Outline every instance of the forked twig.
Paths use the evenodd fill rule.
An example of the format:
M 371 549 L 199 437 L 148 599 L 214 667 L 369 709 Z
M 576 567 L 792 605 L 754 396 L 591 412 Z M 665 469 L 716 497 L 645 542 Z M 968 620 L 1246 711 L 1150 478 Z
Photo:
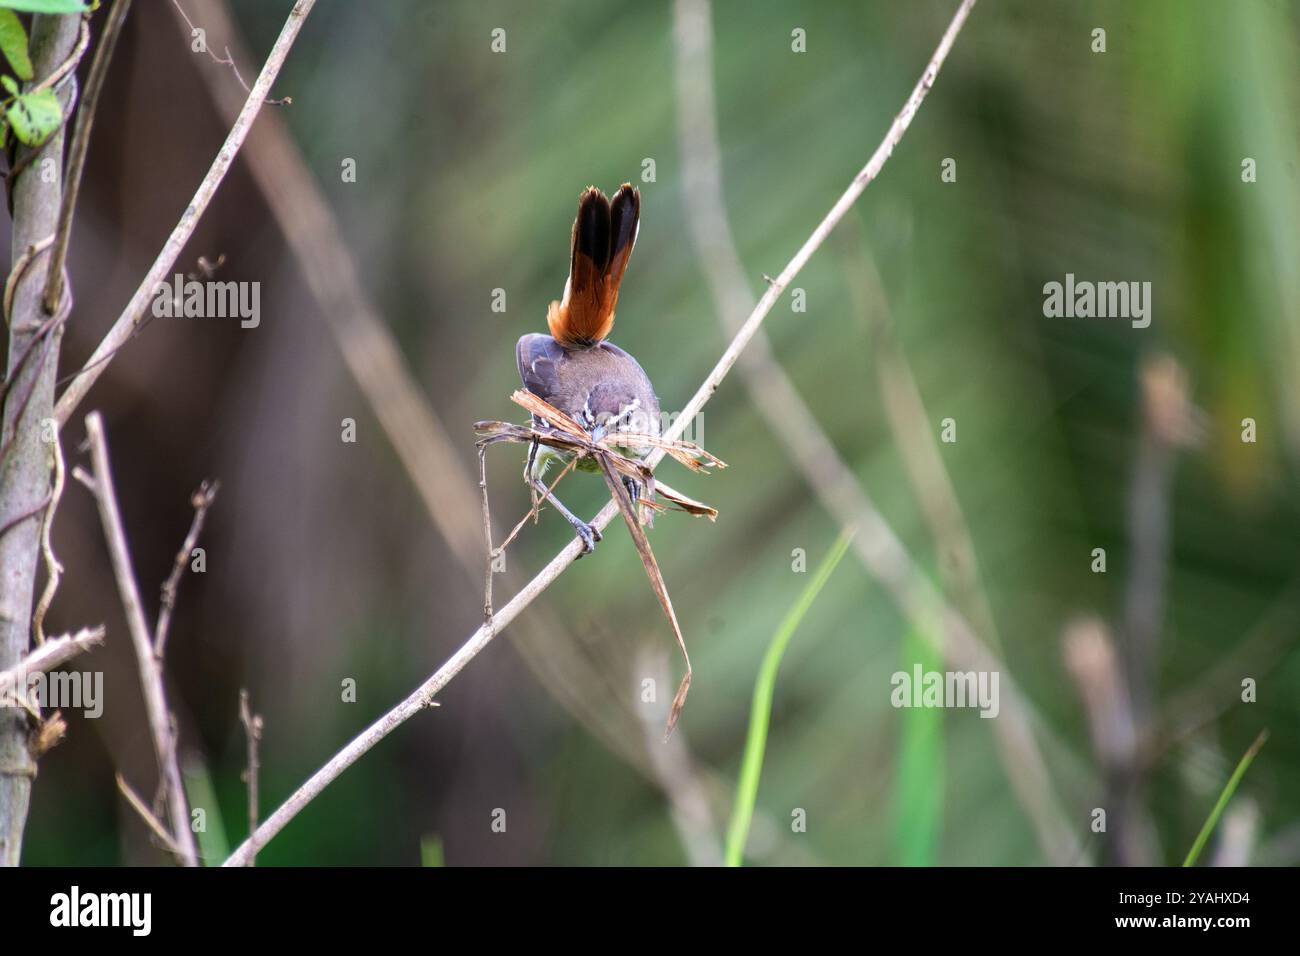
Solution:
M 120 772 L 114 775 L 118 788 L 128 802 L 165 848 L 181 865 L 185 864 L 185 855 L 165 826 L 143 800 L 129 785 Z
M 198 866 L 198 853 L 190 823 L 188 806 L 182 785 L 176 751 L 176 736 L 166 700 L 160 659 L 155 657 L 114 489 L 103 422 L 98 412 L 93 412 L 85 418 L 94 473 L 93 479 L 77 467 L 73 475 L 89 488 L 97 502 L 107 545 L 135 654 L 161 781 L 175 844 L 180 848 L 182 861 L 188 866 Z
M 213 503 L 220 486 L 218 482 L 204 480 L 190 498 L 194 513 L 190 528 L 175 558 L 172 570 L 161 588 L 161 600 L 154 638 L 154 657 L 162 660 L 180 581 L 203 527 L 207 512 Z

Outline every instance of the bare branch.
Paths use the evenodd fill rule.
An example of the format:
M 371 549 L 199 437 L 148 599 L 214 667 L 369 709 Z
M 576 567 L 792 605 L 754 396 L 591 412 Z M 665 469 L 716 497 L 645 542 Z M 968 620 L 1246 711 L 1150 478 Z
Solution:
M 480 626 L 450 659 L 413 692 L 339 751 L 263 822 L 255 834 L 232 853 L 224 866 L 245 865 L 253 845 L 264 845 L 345 770 L 392 731 L 428 706 L 439 691 L 504 629 L 578 557 L 583 544 L 575 537 L 525 586 L 487 622 Z M 915 89 L 871 159 L 766 292 L 697 392 L 662 437 L 666 442 L 678 438 L 714 394 L 779 297 L 860 194 L 877 174 L 901 137 L 932 84 L 975 0 L 963 1 Z M 619 504 L 611 499 L 590 523 L 596 530 L 603 530 L 619 512 Z M 667 452 L 658 447 L 647 457 L 646 465 L 654 468 Z M 471 536 L 479 538 L 471 517 Z M 475 506 L 470 493 L 470 515 Z
M 164 781 L 165 794 L 175 842 L 180 847 L 185 865 L 196 866 L 198 857 L 176 754 L 176 739 L 165 697 L 161 661 L 155 656 L 115 494 L 104 427 L 99 413 L 95 412 L 87 416 L 85 423 L 94 471 L 93 493 L 97 502 L 112 565 L 136 657 L 149 724 L 153 739 L 160 777 Z
M 195 512 L 188 532 L 176 556 L 172 570 L 161 589 L 161 603 L 154 638 L 154 655 L 159 661 L 163 658 L 166 641 L 180 581 L 202 529 L 208 511 L 215 499 L 219 486 L 218 482 L 209 482 L 205 480 L 190 498 Z
M 205 177 L 129 303 L 81 370 L 59 398 L 56 408 L 59 423 L 64 425 L 108 364 L 102 360 L 127 341 L 146 316 L 157 286 L 167 277 L 246 139 L 273 83 L 315 0 L 297 0 L 286 21 L 247 100 Z
M 248 817 L 250 841 L 257 831 L 259 786 L 258 774 L 260 769 L 259 746 L 263 730 L 263 720 L 261 715 L 252 714 L 248 690 L 244 689 L 240 693 L 240 721 L 244 728 L 246 737 L 248 766 L 245 772 L 244 778 L 248 788 Z M 255 867 L 256 853 L 256 844 L 252 843 L 248 855 L 248 867 Z
M 474 488 L 458 465 L 459 451 L 409 371 L 394 338 L 366 292 L 337 220 L 320 192 L 315 177 L 279 115 L 272 110 L 264 118 L 244 154 L 249 169 L 296 258 L 309 289 L 319 307 L 316 311 L 336 340 L 343 362 L 373 411 L 419 495 L 431 522 L 468 571 L 478 577 L 483 531 L 474 513 L 480 508 Z M 220 112 L 229 119 L 240 100 L 235 87 L 213 71 L 204 70 L 204 77 Z M 234 29 L 223 3 L 209 4 L 204 16 L 213 29 L 231 36 Z
M 244 79 L 231 55 L 229 46 L 224 47 L 224 57 L 217 56 L 205 41 L 202 48 L 214 63 L 223 66 L 229 66 L 235 78 L 246 94 L 251 94 L 252 91 Z M 173 0 L 173 5 L 190 30 L 192 36 L 201 32 L 185 12 L 178 0 Z M 266 105 L 279 106 L 292 105 L 292 97 L 285 97 L 281 99 L 273 99 L 269 98 L 265 100 Z
M 0 694 L 7 688 L 17 687 L 25 676 L 39 672 L 44 673 L 59 667 L 71 659 L 103 641 L 106 632 L 103 625 L 92 628 L 84 628 L 74 633 L 47 639 L 15 666 L 0 672 Z
M 183 863 L 184 857 L 183 852 L 174 839 L 167 831 L 165 826 L 145 803 L 141 797 L 130 787 L 121 773 L 116 773 L 115 777 L 118 788 L 128 802 L 163 845 L 178 861 Z
M 64 292 L 64 270 L 71 235 L 72 223 L 97 105 L 107 74 L 109 64 L 132 0 L 114 0 L 89 72 L 85 91 L 79 106 L 68 156 L 63 193 L 43 298 L 46 314 L 55 314 Z M 89 28 L 83 26 L 87 39 Z

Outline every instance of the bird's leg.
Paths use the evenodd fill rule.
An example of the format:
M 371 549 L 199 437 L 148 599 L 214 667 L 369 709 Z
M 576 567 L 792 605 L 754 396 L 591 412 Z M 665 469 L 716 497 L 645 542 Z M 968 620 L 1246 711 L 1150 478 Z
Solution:
M 595 528 L 582 521 L 560 502 L 548 488 L 542 478 L 530 478 L 530 486 L 553 504 L 560 513 L 572 526 L 583 545 L 583 550 L 579 557 L 593 552 L 596 544 L 602 539 L 601 533 Z
M 539 442 L 535 437 L 530 443 L 523 476 L 530 490 L 530 505 L 533 513 L 537 512 L 539 501 L 533 481 L 536 467 Z
M 641 495 L 641 482 L 634 478 L 625 475 L 622 479 L 623 483 L 629 494 L 633 508 L 636 509 Z

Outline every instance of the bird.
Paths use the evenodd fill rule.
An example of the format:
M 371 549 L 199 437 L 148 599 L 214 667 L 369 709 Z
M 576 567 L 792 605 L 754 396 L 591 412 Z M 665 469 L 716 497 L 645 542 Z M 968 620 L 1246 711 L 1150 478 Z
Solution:
M 589 429 L 595 441 L 615 433 L 661 434 L 660 403 L 648 376 L 633 356 L 607 340 L 614 323 L 620 287 L 640 228 L 640 191 L 625 182 L 610 199 L 594 185 L 581 193 L 571 235 L 570 269 L 561 300 L 551 302 L 546 313 L 549 333 L 529 333 L 519 338 L 516 348 L 518 369 L 524 388 Z M 573 528 L 583 547 L 578 557 L 591 553 L 601 538 L 599 531 L 577 517 L 548 489 L 543 476 L 553 461 L 567 464 L 574 454 L 550 448 L 534 440 L 530 445 L 523 478 L 535 493 L 550 501 Z M 646 490 L 635 478 L 623 477 L 634 508 Z M 622 453 L 641 460 L 651 448 L 612 441 Z M 586 456 L 575 465 L 578 470 L 599 471 L 598 463 Z M 533 415 L 533 428 L 548 429 L 550 424 Z

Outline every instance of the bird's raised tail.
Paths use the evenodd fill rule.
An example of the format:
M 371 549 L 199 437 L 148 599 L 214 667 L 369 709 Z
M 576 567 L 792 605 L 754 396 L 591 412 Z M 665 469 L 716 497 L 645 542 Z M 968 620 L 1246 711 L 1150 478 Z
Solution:
M 581 194 L 572 234 L 571 270 L 562 301 L 550 303 L 547 315 L 548 327 L 553 338 L 567 349 L 588 348 L 603 340 L 612 329 L 619 288 L 636 239 L 639 222 L 639 192 L 629 184 L 623 184 L 610 202 L 598 188 L 590 187 Z

